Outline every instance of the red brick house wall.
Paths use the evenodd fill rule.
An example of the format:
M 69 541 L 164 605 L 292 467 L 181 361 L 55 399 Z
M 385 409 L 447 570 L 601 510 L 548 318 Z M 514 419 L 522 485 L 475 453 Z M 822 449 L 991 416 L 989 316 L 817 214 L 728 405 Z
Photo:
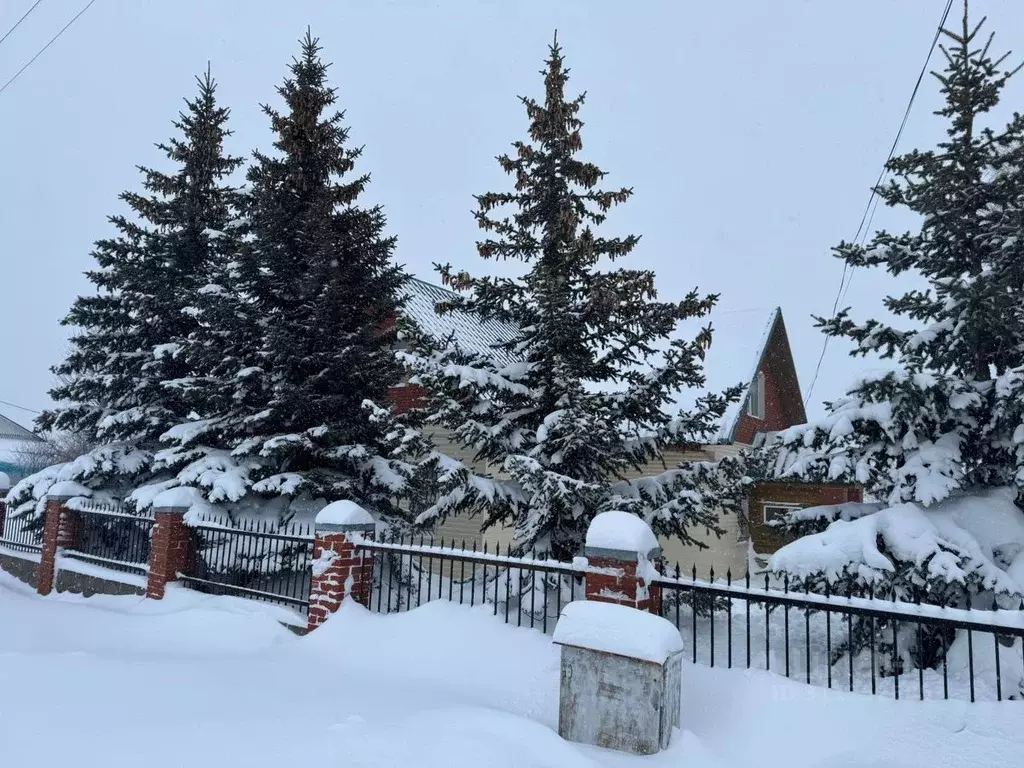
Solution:
M 857 486 L 833 484 L 789 483 L 760 483 L 752 487 L 748 494 L 748 518 L 754 551 L 760 554 L 770 554 L 796 538 L 779 532 L 776 528 L 765 524 L 764 505 L 772 502 L 797 505 L 804 507 L 841 504 L 848 502 L 863 502 L 863 490 Z
M 748 445 L 752 443 L 757 433 L 777 431 L 806 422 L 806 415 L 783 319 L 779 313 L 759 363 L 758 371 L 764 377 L 764 419 L 759 419 L 747 413 L 745 405 L 734 429 L 731 441 Z
M 395 410 L 399 413 L 405 412 L 413 408 L 423 405 L 425 401 L 425 390 L 417 384 L 404 384 L 403 385 L 392 387 L 389 392 L 389 398 L 395 406 Z

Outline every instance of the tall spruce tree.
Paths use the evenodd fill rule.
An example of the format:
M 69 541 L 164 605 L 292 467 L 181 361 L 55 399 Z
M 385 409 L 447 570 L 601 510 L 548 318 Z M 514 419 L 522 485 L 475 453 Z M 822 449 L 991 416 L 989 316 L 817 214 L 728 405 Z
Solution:
M 983 23 L 970 27 L 965 1 L 961 28 L 942 30 L 951 45 L 942 47 L 947 67 L 936 74 L 946 104 L 936 113 L 948 121 L 947 138 L 935 150 L 915 151 L 892 159 L 887 167 L 893 178 L 876 191 L 888 205 L 905 208 L 921 217 L 921 229 L 896 235 L 881 231 L 866 245 L 842 242 L 834 253 L 852 267 L 884 267 L 891 275 L 915 274 L 927 281 L 927 288 L 885 298 L 884 307 L 913 326 L 904 330 L 873 319 L 857 324 L 845 309 L 832 318 L 816 318 L 824 333 L 854 341 L 853 355 L 877 354 L 898 361 L 896 372 L 867 379 L 832 406 L 824 423 L 790 432 L 784 438 L 774 471 L 822 479 L 854 479 L 891 503 L 910 501 L 926 504 L 943 499 L 954 490 L 1018 483 L 1018 462 L 1011 453 L 1013 426 L 993 418 L 1001 410 L 1002 389 L 1024 361 L 1024 283 L 1021 279 L 1022 169 L 1024 157 L 1024 118 L 1017 115 L 998 133 L 983 123 L 1013 72 L 1001 67 L 1007 56 L 991 58 L 991 37 L 980 37 Z
M 669 340 L 679 320 L 707 315 L 718 297 L 691 293 L 681 302 L 657 302 L 653 272 L 627 269 L 600 270 L 601 263 L 627 256 L 639 242 L 639 236 L 605 237 L 595 233 L 612 207 L 628 200 L 631 189 L 606 191 L 597 187 L 606 173 L 580 158 L 583 95 L 566 100 L 567 71 L 556 39 L 544 69 L 545 99 L 521 98 L 529 120 L 529 140 L 514 142 L 514 153 L 497 158 L 504 171 L 515 179 L 513 191 L 479 194 L 476 220 L 489 236 L 476 245 L 482 259 L 518 259 L 530 268 L 521 279 L 475 278 L 439 266 L 444 283 L 467 293 L 439 309 L 504 320 L 516 329 L 510 338 L 495 345 L 496 356 L 472 356 L 439 340 L 413 334 L 413 351 L 405 358 L 430 394 L 430 421 L 451 431 L 457 441 L 504 476 L 499 479 L 477 477 L 446 464 L 446 480 L 456 484 L 418 518 L 424 524 L 457 513 L 482 514 L 484 528 L 500 522 L 515 524 L 519 549 L 546 552 L 563 561 L 579 553 L 589 521 L 602 510 L 625 509 L 646 518 L 657 530 L 693 542 L 687 531 L 694 525 L 717 530 L 717 509 L 734 503 L 739 482 L 733 465 L 733 484 L 721 483 L 724 468 L 713 464 L 694 464 L 668 470 L 655 477 L 629 482 L 623 476 L 645 464 L 661 461 L 666 444 L 704 441 L 737 391 L 701 397 L 693 410 L 670 415 L 671 400 L 682 389 L 704 386 L 701 363 L 712 336 L 708 327 L 694 341 Z
M 885 307 L 906 321 L 909 328 L 896 328 L 877 320 L 856 323 L 846 310 L 817 322 L 826 334 L 854 341 L 853 355 L 877 353 L 898 363 L 895 371 L 861 381 L 843 398 L 829 405 L 824 420 L 789 430 L 761 456 L 774 477 L 858 482 L 883 503 L 824 508 L 792 513 L 782 527 L 798 535 L 816 536 L 778 551 L 769 567 L 813 592 L 864 593 L 890 599 L 989 608 L 997 601 L 1016 609 L 1024 586 L 1024 537 L 1020 537 L 1020 489 L 1024 488 L 1024 414 L 1020 404 L 1024 374 L 1024 283 L 1021 279 L 1021 226 L 1024 220 L 1024 119 L 1017 114 L 998 132 L 984 123 L 1013 72 L 990 54 L 991 38 L 980 35 L 983 23 L 969 25 L 966 1 L 960 28 L 943 30 L 946 67 L 936 74 L 946 104 L 936 113 L 947 121 L 947 138 L 933 150 L 908 152 L 887 164 L 893 180 L 876 191 L 887 203 L 918 214 L 921 229 L 897 235 L 881 231 L 865 246 L 844 242 L 835 248 L 836 255 L 855 267 L 883 267 L 894 276 L 909 272 L 923 278 L 928 287 L 885 298 Z M 900 637 L 888 622 L 858 624 L 843 652 L 855 654 L 879 647 L 885 673 L 936 664 L 952 640 L 930 628 L 916 638 Z
M 248 174 L 242 244 L 237 262 L 207 292 L 204 326 L 189 345 L 210 371 L 206 383 L 193 382 L 206 404 L 195 409 L 197 418 L 169 433 L 177 445 L 161 457 L 180 468 L 179 481 L 200 488 L 210 502 L 275 505 L 287 516 L 292 499 L 351 499 L 389 518 L 402 516 L 396 501 L 415 468 L 400 459 L 416 441 L 382 404 L 404 373 L 393 352 L 395 318 L 400 309 L 406 276 L 392 258 L 395 240 L 384 235 L 385 218 L 381 208 L 357 205 L 369 176 L 353 174 L 361 150 L 350 146 L 342 112 L 332 111 L 337 91 L 327 83 L 328 64 L 321 59 L 319 42 L 307 33 L 289 76 L 278 90 L 287 110 L 263 106 L 276 137 L 274 154 L 256 153 Z
M 191 311 L 199 289 L 222 257 L 216 234 L 231 220 L 234 191 L 227 180 L 242 161 L 223 152 L 229 111 L 217 103 L 215 82 L 208 71 L 197 79 L 199 90 L 173 124 L 180 134 L 158 147 L 176 167 L 172 172 L 141 167 L 143 192 L 125 192 L 120 196 L 132 212 L 109 219 L 118 233 L 97 243 L 93 252 L 98 268 L 86 273 L 98 292 L 77 298 L 63 323 L 77 329 L 66 360 L 53 369 L 61 381 L 50 393 L 59 406 L 39 418 L 41 428 L 79 433 L 103 446 L 73 464 L 74 479 L 120 495 L 151 469 L 151 458 L 163 432 L 185 419 L 188 407 L 178 392 L 164 384 L 188 373 L 180 349 L 197 324 Z M 48 471 L 43 478 L 29 478 L 20 493 L 42 490 L 54 473 Z

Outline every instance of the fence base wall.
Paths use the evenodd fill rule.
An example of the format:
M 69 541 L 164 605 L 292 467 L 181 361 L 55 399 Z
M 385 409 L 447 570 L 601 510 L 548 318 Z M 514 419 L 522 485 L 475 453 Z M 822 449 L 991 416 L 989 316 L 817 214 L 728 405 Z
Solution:
M 0 554 L 0 569 L 32 587 L 37 589 L 39 564 L 36 560 L 32 559 L 19 557 L 14 555 Z
M 57 592 L 68 592 L 90 597 L 96 594 L 142 596 L 146 595 L 146 588 L 112 579 L 106 579 L 69 570 L 59 570 L 56 577 L 54 587 Z

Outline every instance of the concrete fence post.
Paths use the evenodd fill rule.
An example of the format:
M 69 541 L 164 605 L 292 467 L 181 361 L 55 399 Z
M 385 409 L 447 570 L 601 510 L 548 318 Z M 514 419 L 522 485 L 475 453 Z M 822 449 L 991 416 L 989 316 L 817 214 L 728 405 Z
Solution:
M 49 595 L 53 590 L 56 573 L 56 561 L 60 550 L 74 546 L 78 532 L 78 514 L 67 506 L 67 502 L 77 494 L 63 494 L 58 491 L 52 494 L 48 494 L 45 500 L 45 511 L 41 558 L 37 577 L 37 592 L 41 595 Z
M 586 578 L 586 600 L 624 605 L 659 615 L 661 611 L 661 586 L 651 582 L 659 573 L 661 551 L 656 538 L 647 524 L 639 517 L 630 513 L 611 511 L 597 515 L 588 530 L 584 552 L 589 568 Z
M 163 506 L 154 508 L 153 512 L 155 521 L 152 529 L 149 558 L 149 566 L 146 596 L 152 599 L 163 599 L 167 583 L 177 581 L 180 573 L 186 573 L 192 564 L 191 538 L 189 528 L 183 520 L 189 506 Z
M 372 538 L 376 526 L 371 515 L 351 501 L 338 501 L 327 506 L 316 516 L 314 545 L 307 629 L 311 631 L 326 621 L 348 597 L 368 608 L 372 584 L 372 553 L 357 548 L 356 537 Z

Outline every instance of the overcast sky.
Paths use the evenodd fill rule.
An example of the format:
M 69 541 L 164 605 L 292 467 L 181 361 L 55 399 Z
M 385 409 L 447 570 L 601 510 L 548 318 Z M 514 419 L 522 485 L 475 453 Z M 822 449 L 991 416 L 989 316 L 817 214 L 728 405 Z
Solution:
M 444 260 L 477 273 L 505 268 L 476 258 L 472 195 L 508 185 L 492 158 L 525 134 L 526 120 L 516 95 L 543 95 L 539 71 L 555 27 L 572 71 L 570 90 L 586 90 L 584 155 L 609 172 L 608 186 L 633 186 L 635 197 L 611 216 L 608 231 L 643 235 L 631 264 L 655 268 L 662 298 L 680 298 L 692 287 L 720 294 L 723 309 L 782 306 L 804 390 L 808 385 L 823 342 L 809 315 L 830 312 L 843 268 L 828 249 L 853 233 L 898 125 L 944 4 L 941 0 L 736 0 L 729 2 L 550 0 L 427 3 L 309 0 L 98 0 L 92 8 L 0 97 L 0 254 L 4 295 L 0 308 L 4 355 L 0 378 L 0 399 L 33 409 L 47 407 L 52 365 L 64 355 L 67 333 L 58 323 L 76 295 L 89 291 L 90 244 L 111 231 L 105 217 L 122 210 L 116 195 L 139 184 L 135 165 L 165 163 L 153 144 L 171 136 L 171 121 L 209 59 L 235 132 L 229 148 L 237 154 L 268 147 L 271 137 L 258 103 L 278 103 L 275 90 L 307 24 L 321 39 L 354 142 L 366 146 L 360 169 L 373 174 L 368 202 L 381 202 L 399 242 L 397 257 L 417 276 L 433 280 L 431 263 Z M 86 1 L 46 0 L 0 48 L 0 82 L 7 81 Z M 1014 46 L 1024 55 L 1024 2 L 973 0 L 972 7 L 989 15 L 999 52 Z M 810 406 L 838 395 L 864 365 L 847 357 L 844 343 L 832 342 Z M 935 82 L 926 79 L 901 147 L 932 146 L 944 125 L 930 114 L 938 99 Z M 881 274 L 856 274 L 846 300 L 861 318 L 873 314 L 891 282 Z M 32 0 L 8 0 L 0 5 L 0 35 L 26 11 Z M 1003 111 L 1021 107 L 1024 77 L 1007 89 Z M 882 209 L 874 223 L 900 229 L 913 222 Z M 27 424 L 33 414 L 0 405 L 2 412 Z

